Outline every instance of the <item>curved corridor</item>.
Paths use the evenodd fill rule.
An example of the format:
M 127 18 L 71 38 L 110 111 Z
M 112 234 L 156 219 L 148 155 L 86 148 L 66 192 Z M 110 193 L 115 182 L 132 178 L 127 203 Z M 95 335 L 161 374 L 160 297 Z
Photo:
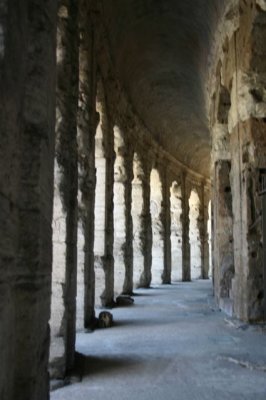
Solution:
M 101 400 L 106 399 L 136 400 L 156 400 L 163 399 L 174 400 L 206 399 L 224 400 L 229 399 L 254 400 L 266 400 L 266 343 L 265 326 L 250 326 L 228 318 L 213 306 L 211 281 L 197 281 L 190 283 L 177 283 L 172 285 L 156 286 L 151 289 L 140 289 L 136 291 L 134 306 L 113 309 L 114 325 L 111 329 L 97 330 L 93 333 L 78 333 L 77 338 L 77 376 L 74 383 L 51 393 L 51 400 Z

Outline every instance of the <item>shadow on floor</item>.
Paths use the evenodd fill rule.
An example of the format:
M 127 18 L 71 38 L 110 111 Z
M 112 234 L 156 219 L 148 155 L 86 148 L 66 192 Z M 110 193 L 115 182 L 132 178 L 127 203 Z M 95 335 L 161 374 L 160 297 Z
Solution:
M 75 359 L 75 366 L 74 371 L 75 375 L 77 375 L 82 379 L 88 376 L 94 376 L 100 374 L 104 374 L 105 378 L 108 374 L 113 375 L 117 371 L 123 371 L 133 366 L 138 365 L 139 361 L 120 357 L 114 357 L 116 358 L 108 357 L 100 357 L 86 356 L 83 354 L 76 352 Z

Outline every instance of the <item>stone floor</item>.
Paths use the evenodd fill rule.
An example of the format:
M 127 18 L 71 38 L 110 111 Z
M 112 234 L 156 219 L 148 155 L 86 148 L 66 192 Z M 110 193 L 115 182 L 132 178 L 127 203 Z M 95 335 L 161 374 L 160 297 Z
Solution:
M 77 347 L 79 363 L 79 374 L 83 376 L 82 381 L 51 392 L 51 400 L 137 400 L 195 400 L 233 400 L 266 400 L 266 327 L 250 327 L 242 323 L 228 319 L 225 315 L 212 307 L 212 293 L 210 280 L 190 283 L 179 283 L 168 286 L 160 286 L 145 290 L 136 290 L 135 305 L 127 308 L 118 308 L 113 311 L 115 326 L 110 329 L 100 330 L 90 333 L 80 333 L 77 337 Z

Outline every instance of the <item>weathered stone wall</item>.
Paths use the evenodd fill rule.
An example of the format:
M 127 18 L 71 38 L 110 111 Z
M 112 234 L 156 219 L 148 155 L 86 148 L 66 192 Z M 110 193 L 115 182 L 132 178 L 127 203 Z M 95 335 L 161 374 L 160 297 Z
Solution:
M 229 29 L 220 32 L 219 45 L 216 50 L 216 61 L 213 65 L 216 71 L 216 82 L 212 83 L 213 90 L 222 85 L 227 96 L 223 96 L 225 108 L 229 108 L 225 122 L 217 117 L 214 94 L 210 119 L 213 127 L 213 157 L 217 160 L 231 159 L 230 187 L 232 192 L 233 234 L 234 275 L 231 294 L 233 304 L 232 311 L 236 316 L 245 320 L 254 321 L 264 319 L 264 289 L 265 277 L 263 261 L 263 249 L 261 245 L 263 241 L 261 225 L 261 201 L 259 197 L 260 185 L 260 170 L 266 166 L 265 151 L 265 121 L 265 98 L 264 94 L 265 82 L 265 52 L 266 22 L 265 2 L 250 0 L 246 2 L 238 1 L 238 6 L 231 15 Z M 225 133 L 221 135 L 222 129 L 217 130 L 216 119 L 221 124 Z M 221 265 L 217 265 L 215 275 L 219 276 L 221 269 Z M 218 297 L 222 287 L 218 286 L 215 291 Z M 215 186 L 215 190 L 218 196 L 219 188 Z

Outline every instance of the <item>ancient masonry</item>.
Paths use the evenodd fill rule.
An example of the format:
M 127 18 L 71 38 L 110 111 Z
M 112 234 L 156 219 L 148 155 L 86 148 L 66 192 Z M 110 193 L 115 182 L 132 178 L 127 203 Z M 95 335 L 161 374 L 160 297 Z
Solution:
M 212 143 L 211 179 L 177 160 L 159 144 L 137 114 L 114 68 L 101 2 L 90 0 L 59 0 L 59 7 L 54 0 L 15 2 L 4 0 L 0 6 L 0 62 L 1 96 L 0 123 L 1 131 L 0 154 L 0 349 L 0 400 L 45 400 L 49 398 L 49 375 L 62 379 L 74 365 L 76 330 L 95 326 L 95 306 L 114 307 L 118 294 L 131 295 L 136 287 L 148 287 L 153 284 L 209 277 L 209 221 L 212 213 L 212 273 L 217 304 L 226 312 L 248 322 L 266 321 L 266 273 L 261 220 L 266 206 L 262 200 L 266 163 L 265 129 L 266 117 L 266 0 L 228 0 L 222 9 L 223 16 L 214 36 L 206 76 L 206 94 Z

